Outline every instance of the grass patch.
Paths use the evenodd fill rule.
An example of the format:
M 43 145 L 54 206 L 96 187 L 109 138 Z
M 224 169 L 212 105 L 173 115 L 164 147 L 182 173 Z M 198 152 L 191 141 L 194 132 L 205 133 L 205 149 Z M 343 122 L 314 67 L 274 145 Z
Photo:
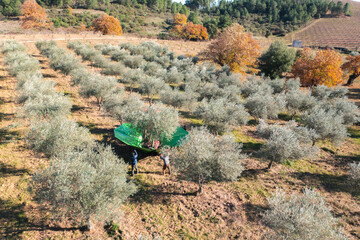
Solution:
M 317 165 L 311 162 L 304 160 L 297 160 L 299 161 L 288 162 L 285 164 L 283 165 L 286 165 L 293 169 L 297 170 L 299 172 L 305 173 L 304 172 L 320 174 L 329 174 L 329 172 L 323 169 Z
M 260 149 L 263 144 L 255 139 L 242 133 L 242 132 L 238 130 L 234 130 L 233 133 L 235 138 L 237 142 L 239 142 L 243 144 L 243 150 L 246 151 L 256 151 Z
M 360 145 L 360 127 L 356 126 L 354 126 L 349 128 L 348 127 L 348 132 L 350 135 L 350 137 L 354 143 Z

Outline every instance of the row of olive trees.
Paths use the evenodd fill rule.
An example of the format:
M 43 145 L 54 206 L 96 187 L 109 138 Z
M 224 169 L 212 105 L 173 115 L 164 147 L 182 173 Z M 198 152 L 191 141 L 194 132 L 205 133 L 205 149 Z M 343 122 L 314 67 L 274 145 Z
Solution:
M 110 221 L 118 218 L 120 207 L 127 198 L 136 191 L 135 185 L 126 180 L 126 166 L 122 159 L 118 159 L 111 149 L 95 143 L 87 129 L 78 125 L 75 121 L 67 119 L 66 116 L 70 113 L 71 103 L 68 98 L 56 92 L 54 82 L 44 80 L 40 71 L 40 66 L 38 61 L 26 53 L 26 48 L 18 42 L 12 41 L 6 41 L 2 47 L 2 52 L 6 55 L 5 62 L 10 73 L 17 77 L 19 94 L 18 101 L 27 117 L 32 121 L 26 140 L 29 146 L 35 151 L 41 152 L 51 158 L 49 166 L 33 176 L 31 185 L 39 200 L 49 206 L 53 213 L 53 219 L 70 219 L 73 224 L 84 225 L 90 228 L 94 222 Z M 59 59 L 64 60 L 63 56 L 58 55 L 54 52 L 48 51 L 49 56 L 54 56 L 51 62 L 52 66 L 65 72 L 72 71 L 66 63 L 62 64 Z
M 180 172 L 179 177 L 198 183 L 199 187 L 201 193 L 203 184 L 211 180 L 222 181 L 236 180 L 243 170 L 241 159 L 246 156 L 240 154 L 241 150 L 241 146 L 237 143 L 234 138 L 229 136 L 219 137 L 212 134 L 204 128 L 196 129 L 191 130 L 188 137 L 183 140 L 181 150 L 177 149 L 172 149 L 174 162 L 176 169 Z M 129 122 L 141 129 L 146 129 L 151 141 L 164 137 L 171 137 L 172 131 L 176 129 L 177 125 L 173 124 L 178 122 L 176 113 L 178 111 L 160 104 L 149 106 L 145 112 L 138 108 L 138 106 L 144 107 L 139 99 L 133 97 L 123 101 L 119 97 L 113 96 L 104 101 L 104 107 L 115 118 Z M 237 114 L 230 111 L 238 110 L 241 105 L 230 105 L 227 110 L 228 114 Z M 148 77 L 148 81 L 155 83 L 149 85 L 151 91 L 158 85 L 155 78 Z M 238 116 L 234 116 L 234 121 L 246 121 L 246 119 L 242 119 L 239 113 Z M 155 126 L 161 126 L 161 129 L 154 127 Z M 206 157 L 202 154 L 206 152 Z M 222 103 L 220 101 L 217 106 Z
M 119 85 L 114 77 L 105 77 L 100 74 L 88 72 L 82 64 L 80 68 L 75 68 L 70 74 L 73 83 L 80 86 L 80 94 L 86 98 L 95 97 L 99 106 L 103 106 L 105 111 L 121 123 L 124 121 L 130 123 L 142 133 L 144 138 L 152 144 L 164 138 L 170 139 L 172 135 L 176 130 L 179 125 L 178 118 L 178 112 L 176 109 L 168 108 L 161 104 L 146 106 L 140 99 L 135 96 L 127 96 L 123 88 Z M 42 48 L 40 42 L 38 45 L 40 50 L 45 53 L 49 51 L 59 51 L 57 46 L 55 45 L 48 44 L 48 47 L 54 50 L 47 50 L 46 47 Z M 76 42 L 73 47 L 75 49 L 80 49 L 83 44 Z M 148 91 L 152 91 L 151 86 Z M 45 42 L 43 46 L 47 45 Z
M 274 161 L 279 162 L 310 157 L 316 152 L 312 144 L 319 140 L 328 140 L 339 145 L 347 136 L 347 126 L 358 121 L 359 113 L 356 106 L 345 98 L 346 89 L 342 88 L 333 89 L 328 87 L 320 86 L 311 91 L 301 90 L 299 80 L 294 80 L 250 78 L 240 85 L 238 77 L 230 72 L 226 67 L 220 70 L 215 70 L 207 66 L 199 67 L 188 61 L 183 64 L 179 64 L 179 59 L 173 59 L 172 66 L 168 69 L 171 73 L 175 69 L 183 69 L 180 73 L 181 79 L 177 82 L 185 91 L 174 89 L 162 91 L 160 95 L 163 102 L 177 107 L 182 107 L 195 108 L 193 114 L 198 117 L 215 132 L 220 133 L 226 132 L 232 126 L 246 123 L 249 119 L 249 113 L 254 117 L 259 119 L 278 118 L 279 113 L 286 112 L 293 117 L 300 116 L 302 124 L 295 129 L 301 129 L 302 134 L 294 133 L 294 128 L 280 128 L 268 137 L 268 144 L 261 150 L 262 156 L 270 160 L 269 168 Z M 158 82 L 148 77 L 149 87 L 156 92 L 157 86 L 161 89 L 166 85 L 159 80 Z M 141 54 L 141 52 L 134 51 L 134 53 Z

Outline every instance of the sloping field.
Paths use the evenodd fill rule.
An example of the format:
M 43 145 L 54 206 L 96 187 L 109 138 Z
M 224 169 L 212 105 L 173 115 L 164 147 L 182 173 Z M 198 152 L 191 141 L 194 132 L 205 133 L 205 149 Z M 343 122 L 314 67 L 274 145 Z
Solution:
M 354 50 L 360 50 L 360 2 L 356 2 L 350 1 L 351 5 L 352 17 L 334 18 L 325 18 L 317 20 L 312 24 L 299 31 L 289 35 L 293 39 L 291 40 L 297 39 L 303 41 L 304 46 L 318 46 L 341 47 L 348 48 Z
M 277 164 L 269 171 L 261 171 L 268 163 L 255 157 L 249 157 L 244 163 L 246 170 L 237 181 L 221 183 L 212 182 L 204 185 L 204 195 L 195 195 L 196 185 L 190 182 L 178 181 L 175 176 L 161 176 L 161 160 L 156 156 L 140 153 L 139 160 L 140 173 L 133 178 L 139 186 L 139 192 L 130 199 L 123 207 L 123 218 L 118 224 L 120 230 L 114 233 L 114 238 L 123 239 L 136 239 L 140 236 L 159 235 L 164 239 L 259 239 L 269 229 L 262 224 L 261 214 L 267 209 L 267 199 L 279 186 L 289 192 L 299 192 L 306 187 L 314 187 L 324 196 L 345 232 L 351 240 L 360 238 L 359 194 L 353 191 L 348 183 L 348 163 L 359 160 L 359 126 L 354 126 L 349 130 L 351 135 L 342 146 L 337 148 L 325 142 L 320 144 L 320 154 L 312 159 L 298 161 L 292 164 Z M 0 128 L 0 239 L 108 239 L 102 229 L 92 232 L 83 232 L 67 223 L 52 224 L 46 211 L 42 212 L 35 200 L 26 190 L 31 175 L 46 166 L 49 160 L 40 154 L 30 151 L 24 140 L 28 123 L 23 119 L 16 118 L 16 112 L 19 105 L 16 101 L 16 79 L 10 76 L 0 55 Z M 70 77 L 50 69 L 49 60 L 40 54 L 32 42 L 26 42 L 27 52 L 40 61 L 45 79 L 55 81 L 57 91 L 66 93 L 70 98 L 74 107 L 70 117 L 90 130 L 94 138 L 103 143 L 110 144 L 118 155 L 128 160 L 132 149 L 113 138 L 112 131 L 120 123 L 103 113 L 98 107 L 94 98 L 85 98 L 79 95 L 79 87 L 71 84 Z M 256 126 L 251 125 L 234 128 L 235 138 L 244 144 L 244 151 L 249 154 L 253 153 L 263 144 L 264 140 L 256 136 Z M 82 62 L 88 69 L 99 70 L 93 67 L 90 62 Z M 66 42 L 61 41 L 58 46 L 66 49 Z M 192 119 L 184 117 L 180 121 L 190 123 Z

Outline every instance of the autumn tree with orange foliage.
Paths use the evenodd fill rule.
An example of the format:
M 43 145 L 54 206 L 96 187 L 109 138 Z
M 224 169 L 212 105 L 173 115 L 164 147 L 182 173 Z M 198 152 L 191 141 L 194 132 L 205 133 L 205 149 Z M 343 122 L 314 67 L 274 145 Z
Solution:
M 342 60 L 341 55 L 335 51 L 329 49 L 325 50 L 320 50 L 313 52 L 310 48 L 306 48 L 301 51 L 292 68 L 292 72 L 294 76 L 300 78 L 301 84 L 308 87 L 313 86 L 321 85 L 325 85 L 329 87 L 336 86 L 342 82 L 342 68 L 341 70 Z
M 342 69 L 348 73 L 349 75 L 348 82 L 345 84 L 349 86 L 353 84 L 354 80 L 360 76 L 360 55 L 352 56 L 351 55 L 347 57 L 347 62 L 346 62 L 342 65 Z
M 177 13 L 173 16 L 174 24 L 175 25 L 185 25 L 187 22 L 187 17 L 185 15 L 178 13 Z
M 204 26 L 190 22 L 187 23 L 187 19 L 185 15 L 178 13 L 174 15 L 174 26 L 172 30 L 171 31 L 171 35 L 177 38 L 184 38 L 190 40 L 206 40 L 208 39 L 208 35 L 207 30 Z
M 93 27 L 95 32 L 100 32 L 105 35 L 120 35 L 123 33 L 121 25 L 119 20 L 112 16 L 110 16 L 106 14 L 105 13 L 102 17 L 95 19 L 93 23 Z
M 214 40 L 206 50 L 200 54 L 206 60 L 211 60 L 221 65 L 228 65 L 232 71 L 241 73 L 252 72 L 258 72 L 255 68 L 258 57 L 261 55 L 261 49 L 259 43 L 253 38 L 252 34 L 245 32 L 243 27 L 237 23 L 226 29 L 218 38 Z
M 52 23 L 48 18 L 44 8 L 43 8 L 33 0 L 28 0 L 23 3 L 23 4 L 21 8 L 21 14 L 20 19 L 22 23 L 22 28 L 26 29 L 43 28 L 50 28 L 52 25 Z
M 190 22 L 186 24 L 183 29 L 183 34 L 184 38 L 191 40 L 207 40 L 208 38 L 208 36 L 207 29 L 203 26 L 199 24 L 195 24 L 191 22 Z

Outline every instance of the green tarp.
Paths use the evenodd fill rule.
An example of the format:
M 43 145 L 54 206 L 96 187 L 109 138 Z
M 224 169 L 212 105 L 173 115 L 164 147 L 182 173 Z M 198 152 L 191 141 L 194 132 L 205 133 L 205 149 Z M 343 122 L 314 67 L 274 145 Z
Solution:
M 114 129 L 115 137 L 128 145 L 138 148 L 145 151 L 154 151 L 154 149 L 144 148 L 142 147 L 143 139 L 141 133 L 135 129 L 128 123 L 125 123 L 118 127 L 119 128 Z M 180 140 L 185 137 L 188 133 L 187 131 L 180 127 L 178 127 L 176 131 L 170 140 L 164 139 L 160 141 L 162 146 L 166 146 L 175 147 L 180 145 Z

